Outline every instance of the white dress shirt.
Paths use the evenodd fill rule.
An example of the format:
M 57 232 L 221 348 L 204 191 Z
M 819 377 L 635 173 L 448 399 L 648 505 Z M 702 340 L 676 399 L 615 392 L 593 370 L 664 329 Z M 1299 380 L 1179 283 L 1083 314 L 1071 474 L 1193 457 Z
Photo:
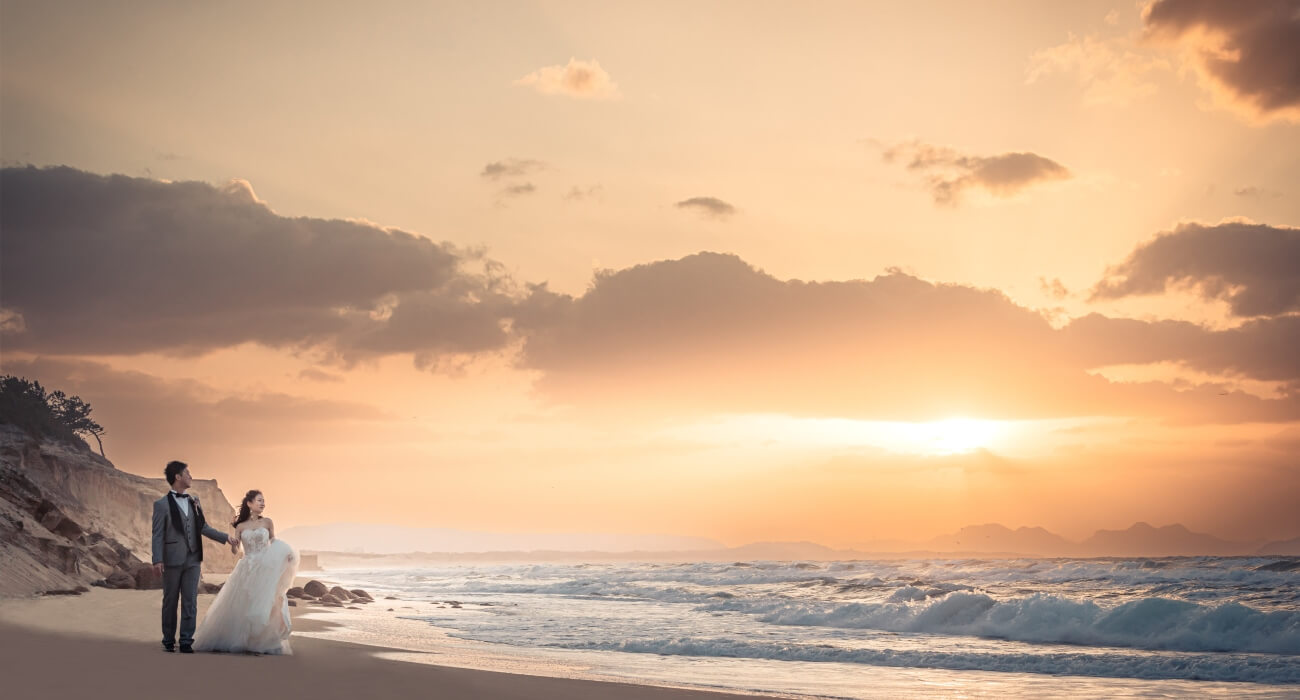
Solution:
M 190 498 L 181 498 L 179 493 L 173 490 L 172 489 L 171 494 L 173 499 L 178 505 L 183 514 L 188 518 L 190 515 Z

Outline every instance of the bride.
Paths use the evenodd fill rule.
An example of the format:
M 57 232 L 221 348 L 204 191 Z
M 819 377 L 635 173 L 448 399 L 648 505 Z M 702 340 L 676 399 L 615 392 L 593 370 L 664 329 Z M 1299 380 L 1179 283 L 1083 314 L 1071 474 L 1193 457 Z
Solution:
M 291 625 L 286 592 L 291 585 L 298 568 L 298 554 L 289 544 L 275 538 L 273 521 L 262 516 L 266 503 L 260 491 L 251 490 L 245 495 L 233 525 L 232 539 L 241 543 L 244 553 L 220 590 L 195 634 L 193 646 L 195 651 L 240 652 L 268 654 L 292 654 L 289 640 Z

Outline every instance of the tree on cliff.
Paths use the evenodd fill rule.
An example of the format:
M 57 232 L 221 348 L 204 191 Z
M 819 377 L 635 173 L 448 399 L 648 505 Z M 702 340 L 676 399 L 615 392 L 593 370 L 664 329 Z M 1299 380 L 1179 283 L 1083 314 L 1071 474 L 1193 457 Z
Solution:
M 68 396 L 62 391 L 46 392 L 39 382 L 4 374 L 0 379 L 0 422 L 16 425 L 35 437 L 48 437 L 76 444 L 88 436 L 93 436 L 98 443 L 101 457 L 104 453 L 101 437 L 106 430 L 90 417 L 92 407 L 78 396 Z
M 75 434 L 83 438 L 90 436 L 95 437 L 101 456 L 105 456 L 101 436 L 105 434 L 106 430 L 90 417 L 91 406 L 78 396 L 67 396 L 61 391 L 55 391 L 48 398 L 48 402 L 55 414 L 57 420 L 67 427 Z

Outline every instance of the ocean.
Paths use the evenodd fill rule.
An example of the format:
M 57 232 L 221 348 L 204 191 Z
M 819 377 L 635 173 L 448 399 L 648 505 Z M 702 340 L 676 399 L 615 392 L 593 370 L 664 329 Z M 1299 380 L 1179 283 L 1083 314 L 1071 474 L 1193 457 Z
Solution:
M 341 611 L 344 626 L 322 635 L 411 650 L 398 658 L 500 670 L 809 697 L 1300 697 L 1300 571 L 1277 570 L 1277 558 L 1202 558 L 1140 559 L 960 559 L 800 562 L 533 564 L 463 565 L 413 569 L 332 570 L 324 577 L 350 588 L 365 588 L 380 601 L 364 611 Z

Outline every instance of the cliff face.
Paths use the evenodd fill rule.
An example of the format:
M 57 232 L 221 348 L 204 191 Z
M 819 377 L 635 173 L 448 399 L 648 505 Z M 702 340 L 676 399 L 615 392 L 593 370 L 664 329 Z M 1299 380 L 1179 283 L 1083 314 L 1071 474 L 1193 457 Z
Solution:
M 151 503 L 169 490 L 164 478 L 144 478 L 117 470 L 111 463 L 88 450 L 56 442 L 38 442 L 14 426 L 0 425 L 0 560 L 0 595 L 23 595 L 54 590 L 70 590 L 107 579 L 113 587 L 151 587 L 157 583 L 139 569 L 151 559 Z M 210 525 L 225 532 L 235 513 L 214 480 L 195 481 L 191 491 L 201 499 Z M 231 570 L 236 559 L 228 548 L 206 540 L 204 571 L 223 572 Z

